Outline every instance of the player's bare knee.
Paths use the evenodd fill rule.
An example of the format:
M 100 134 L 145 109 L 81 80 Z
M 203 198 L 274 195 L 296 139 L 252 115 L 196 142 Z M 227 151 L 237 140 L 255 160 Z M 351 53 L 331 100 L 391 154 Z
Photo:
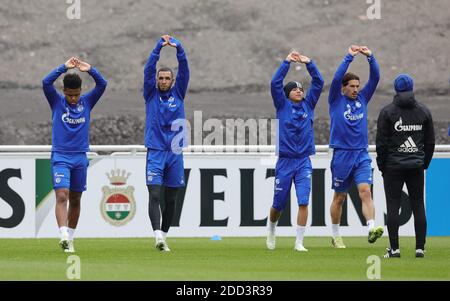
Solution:
M 333 200 L 334 203 L 340 206 L 342 206 L 345 201 L 346 197 L 346 193 L 335 193 Z
M 67 202 L 69 198 L 69 194 L 68 190 L 63 189 L 55 190 L 56 198 L 57 203 L 63 203 Z
M 359 188 L 359 196 L 362 201 L 365 202 L 365 201 L 370 202 L 371 200 L 371 194 L 370 187 L 368 186 L 363 186 Z
M 82 193 L 80 192 L 76 192 L 70 191 L 69 196 L 69 200 L 71 204 L 77 205 L 77 204 L 79 205 L 81 198 Z
M 79 208 L 80 206 L 80 198 L 76 198 L 72 199 L 73 198 L 69 199 L 69 206 L 72 208 Z

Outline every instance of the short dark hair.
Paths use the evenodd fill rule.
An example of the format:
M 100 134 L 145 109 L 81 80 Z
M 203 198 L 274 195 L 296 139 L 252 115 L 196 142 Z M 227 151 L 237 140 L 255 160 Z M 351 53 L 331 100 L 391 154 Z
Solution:
M 69 73 L 65 75 L 63 79 L 64 88 L 72 89 L 76 89 L 81 88 L 82 82 L 82 81 L 79 75 L 75 73 Z
M 342 79 L 342 86 L 347 86 L 348 82 L 351 80 L 357 80 L 359 81 L 360 79 L 356 74 L 349 72 L 345 74 Z
M 174 74 L 172 69 L 167 67 L 162 67 L 160 68 L 159 68 L 157 72 L 157 77 L 159 74 L 159 72 L 170 72 L 173 79 L 174 76 L 172 75 Z

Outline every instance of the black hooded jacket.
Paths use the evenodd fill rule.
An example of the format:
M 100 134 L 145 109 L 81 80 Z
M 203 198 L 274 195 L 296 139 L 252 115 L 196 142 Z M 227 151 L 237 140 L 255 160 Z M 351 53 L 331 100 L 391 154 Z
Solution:
M 412 91 L 396 93 L 392 103 L 384 107 L 381 111 L 378 118 L 376 140 L 377 162 L 379 170 L 383 172 L 387 169 L 403 169 L 422 168 L 427 169 L 433 156 L 435 145 L 435 139 L 432 116 L 429 110 L 423 104 L 416 101 Z

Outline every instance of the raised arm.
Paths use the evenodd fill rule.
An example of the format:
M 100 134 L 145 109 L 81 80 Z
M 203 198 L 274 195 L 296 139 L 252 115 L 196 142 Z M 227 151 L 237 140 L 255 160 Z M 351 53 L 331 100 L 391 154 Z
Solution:
M 162 38 L 160 38 L 157 43 L 155 47 L 152 51 L 148 59 L 144 68 L 144 78 L 143 91 L 144 99 L 147 101 L 156 90 L 156 65 L 160 57 L 160 50 L 168 43 Z
M 379 66 L 371 50 L 366 46 L 360 46 L 360 52 L 367 56 L 367 59 L 369 63 L 370 68 L 370 72 L 369 79 L 365 86 L 364 87 L 360 92 L 365 98 L 368 102 L 369 102 L 373 95 L 379 82 L 380 76 Z
M 328 100 L 330 104 L 334 101 L 339 97 L 341 96 L 342 83 L 342 79 L 346 72 L 350 64 L 358 53 L 359 51 L 359 46 L 351 45 L 348 50 L 348 54 L 344 57 L 344 59 L 338 68 L 335 74 L 330 87 L 329 96 Z
M 377 160 L 378 169 L 383 173 L 385 170 L 385 165 L 389 150 L 389 144 L 390 130 L 392 126 L 390 123 L 385 110 L 382 110 L 378 117 L 377 123 L 376 142 L 376 149 L 377 155 L 376 162 Z
M 291 62 L 299 60 L 299 54 L 296 52 L 291 52 L 287 57 L 281 64 L 273 76 L 271 82 L 271 93 L 274 104 L 277 109 L 281 108 L 284 104 L 285 99 L 286 97 L 284 93 L 283 84 L 284 79 L 289 71 L 290 65 Z
M 57 91 L 54 86 L 54 83 L 58 77 L 62 74 L 75 67 L 76 63 L 75 59 L 76 58 L 72 57 L 66 63 L 59 66 L 48 74 L 43 80 L 42 82 L 44 94 L 45 94 L 46 98 L 52 108 L 54 101 L 59 98 L 61 96 Z
M 185 53 L 184 49 L 180 41 L 170 36 L 167 44 L 177 49 L 177 57 L 179 65 L 174 88 L 181 98 L 184 100 L 186 94 L 190 76 L 190 74 L 187 57 Z
M 317 67 L 313 61 L 309 58 L 305 56 L 301 55 L 300 56 L 300 62 L 306 64 L 306 67 L 309 73 L 312 78 L 311 86 L 308 91 L 305 99 L 310 102 L 312 108 L 316 108 L 315 107 L 318 101 L 324 85 L 324 81 Z
M 107 82 L 98 70 L 87 63 L 79 60 L 77 64 L 78 69 L 83 72 L 88 72 L 90 75 L 94 80 L 96 84 L 96 85 L 92 90 L 85 94 L 85 97 L 89 103 L 91 108 L 93 108 L 100 98 L 104 92 L 106 88 L 107 84 Z

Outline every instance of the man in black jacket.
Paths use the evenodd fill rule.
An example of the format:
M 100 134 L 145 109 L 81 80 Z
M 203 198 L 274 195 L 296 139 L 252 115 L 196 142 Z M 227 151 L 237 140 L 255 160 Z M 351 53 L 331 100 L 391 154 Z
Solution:
M 382 109 L 378 118 L 376 141 L 377 161 L 378 168 L 382 172 L 387 205 L 387 224 L 389 235 L 390 245 L 384 258 L 400 257 L 400 253 L 398 236 L 399 224 L 398 220 L 403 186 L 406 184 L 413 213 L 416 238 L 416 257 L 424 257 L 424 249 L 427 225 L 424 204 L 424 170 L 428 168 L 433 155 L 435 144 L 435 139 L 432 116 L 430 112 L 424 105 L 415 100 L 413 89 L 413 79 L 405 74 L 401 74 L 393 81 L 396 93 L 393 102 Z

